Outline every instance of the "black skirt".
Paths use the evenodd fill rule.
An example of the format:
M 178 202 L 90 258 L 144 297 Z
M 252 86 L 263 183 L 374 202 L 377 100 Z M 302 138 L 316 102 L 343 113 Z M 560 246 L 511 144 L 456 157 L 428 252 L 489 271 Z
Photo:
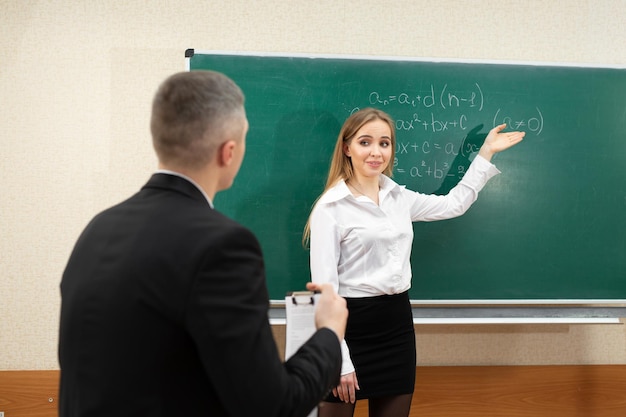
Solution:
M 416 358 L 416 348 L 412 312 L 407 291 L 401 294 L 359 298 L 346 298 L 349 315 L 345 336 L 360 388 L 356 393 L 356 399 L 362 399 L 413 393 L 415 384 Z M 341 401 L 331 393 L 325 401 L 337 402 Z

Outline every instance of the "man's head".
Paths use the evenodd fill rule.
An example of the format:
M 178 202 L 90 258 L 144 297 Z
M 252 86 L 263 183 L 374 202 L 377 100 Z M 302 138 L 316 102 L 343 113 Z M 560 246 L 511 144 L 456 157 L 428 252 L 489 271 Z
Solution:
M 213 161 L 218 164 L 226 163 L 231 179 L 225 178 L 218 188 L 224 189 L 229 187 L 240 166 L 245 148 L 245 137 L 248 126 L 244 106 L 244 97 L 240 88 L 228 77 L 220 73 L 212 71 L 193 71 L 174 74 L 165 80 L 159 88 L 153 101 L 151 127 L 154 148 L 157 154 L 161 168 L 182 172 L 200 171 Z M 223 156 L 230 159 L 225 162 Z

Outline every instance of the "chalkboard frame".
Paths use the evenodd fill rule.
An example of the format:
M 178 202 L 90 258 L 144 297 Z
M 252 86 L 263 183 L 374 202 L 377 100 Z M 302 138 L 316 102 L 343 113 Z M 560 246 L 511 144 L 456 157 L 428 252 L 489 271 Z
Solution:
M 453 64 L 511 66 L 550 67 L 561 68 L 596 69 L 613 69 L 623 71 L 625 66 L 618 66 L 591 64 L 569 63 L 527 62 L 476 60 L 448 59 L 419 58 L 409 57 L 374 56 L 319 54 L 290 54 L 257 52 L 237 52 L 188 49 L 185 53 L 187 70 L 193 70 L 191 61 L 194 56 L 201 55 L 238 56 L 276 58 L 313 59 L 317 60 L 330 59 L 373 61 L 426 63 L 443 64 L 449 63 Z M 493 304 L 526 305 L 530 304 L 539 305 L 563 304 L 578 305 L 591 305 L 622 304 L 626 303 L 626 295 L 620 294 L 622 296 L 616 298 L 606 297 L 568 297 L 560 298 L 556 297 L 502 298 L 476 298 L 472 297 L 434 298 L 423 298 L 410 297 L 413 305 L 425 305 L 429 304 L 452 305 L 470 304 L 485 305 Z M 281 298 L 274 293 L 271 298 L 274 303 L 282 303 Z M 503 166 L 503 171 L 507 172 L 508 167 Z M 286 291 L 299 288 L 285 288 Z

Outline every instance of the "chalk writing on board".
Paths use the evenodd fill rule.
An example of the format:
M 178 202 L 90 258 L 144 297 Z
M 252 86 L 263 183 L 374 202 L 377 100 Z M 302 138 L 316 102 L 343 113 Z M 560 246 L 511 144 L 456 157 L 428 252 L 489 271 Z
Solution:
M 464 175 L 471 159 L 479 150 L 486 133 L 477 132 L 484 126 L 484 119 L 489 120 L 493 126 L 505 123 L 510 130 L 522 130 L 539 136 L 544 130 L 544 116 L 539 106 L 530 105 L 528 111 L 521 115 L 519 107 L 513 112 L 508 111 L 504 103 L 487 103 L 489 97 L 499 97 L 498 93 L 492 96 L 481 87 L 476 81 L 467 88 L 452 89 L 448 83 L 438 85 L 431 83 L 422 91 L 403 91 L 388 93 L 376 88 L 371 89 L 366 101 L 367 105 L 382 108 L 389 112 L 394 119 L 397 136 L 396 153 L 394 161 L 394 172 L 416 179 L 428 179 L 439 183 L 447 178 L 460 180 Z M 492 117 L 478 117 L 479 113 L 489 112 L 487 104 L 498 106 Z M 419 133 L 427 133 L 425 137 L 420 137 Z M 351 114 L 360 108 L 354 107 Z
M 456 177 L 460 180 L 464 175 L 467 167 L 464 165 L 457 165 L 455 170 L 450 170 L 452 167 L 448 161 L 450 157 L 461 157 L 467 160 L 480 149 L 479 145 L 475 143 L 464 142 L 460 147 L 456 144 L 451 142 L 441 143 L 429 141 L 425 141 L 420 144 L 413 142 L 397 142 L 396 155 L 394 159 L 394 171 L 401 174 L 407 174 L 413 178 L 425 178 L 442 179 L 446 177 Z M 446 157 L 439 159 L 434 159 L 428 158 L 432 152 L 439 152 Z M 402 157 L 404 155 L 408 155 L 408 164 L 401 164 L 398 156 Z M 425 159 L 419 159 L 415 160 L 415 155 L 420 155 Z
M 457 156 L 457 155 L 462 154 L 462 156 L 468 157 L 473 153 L 479 151 L 479 145 L 468 143 L 459 148 L 457 144 L 450 142 L 442 144 L 436 142 L 424 141 L 420 144 L 413 142 L 398 142 L 396 148 L 396 154 L 403 155 L 401 154 L 419 153 L 426 155 L 439 151 L 443 152 L 447 155 Z
M 369 94 L 369 105 L 381 105 L 385 106 L 394 103 L 414 107 L 421 107 L 430 108 L 438 105 L 443 110 L 453 107 L 458 108 L 464 106 L 473 107 L 477 107 L 479 111 L 483 111 L 484 97 L 481 87 L 478 83 L 473 83 L 476 89 L 461 93 L 448 90 L 448 84 L 444 84 L 440 91 L 431 83 L 429 91 L 424 94 L 420 93 L 412 93 L 402 92 L 396 95 L 387 95 L 374 91 Z
M 395 119 L 395 126 L 397 131 L 410 131 L 418 129 L 428 132 L 436 133 L 456 129 L 467 130 L 469 122 L 467 114 L 462 114 L 454 117 L 450 116 L 446 118 L 438 117 L 432 112 L 424 116 L 424 115 L 415 112 L 409 119 Z M 511 130 L 522 130 L 539 135 L 542 133 L 544 124 L 543 114 L 539 108 L 535 106 L 536 114 L 526 118 L 519 116 L 505 115 L 500 108 L 496 112 L 493 118 L 493 127 L 504 122 Z
M 471 89 L 455 91 L 450 89 L 448 84 L 444 84 L 440 89 L 431 83 L 427 92 L 400 92 L 396 94 L 388 94 L 377 91 L 370 91 L 368 98 L 369 105 L 374 106 L 387 107 L 395 104 L 405 107 L 417 108 L 421 107 L 430 110 L 439 109 L 443 111 L 453 109 L 468 108 L 482 113 L 485 105 L 485 95 L 479 83 L 474 83 Z M 419 129 L 434 133 L 455 129 L 465 130 L 468 126 L 468 116 L 464 114 L 443 117 L 437 115 L 433 112 L 414 112 L 407 118 L 396 118 L 396 130 L 401 131 L 409 131 Z M 499 107 L 493 117 L 493 127 L 504 122 L 510 128 L 516 130 L 524 130 L 539 135 L 543 132 L 544 118 L 539 106 L 535 106 L 532 115 L 525 117 L 507 114 Z M 359 109 L 355 108 L 352 112 Z
M 421 161 L 421 163 L 411 167 L 405 168 L 397 168 L 398 160 L 396 157 L 394 160 L 394 171 L 401 173 L 406 173 L 413 178 L 423 178 L 430 177 L 438 180 L 447 177 L 458 177 L 459 179 L 463 177 L 466 170 L 466 166 L 458 166 L 456 172 L 450 172 L 450 163 L 436 161 L 429 163 L 424 160 Z
M 503 114 L 500 108 L 496 111 L 493 120 L 493 125 L 495 126 L 501 123 L 506 123 L 508 127 L 514 130 L 524 130 L 529 131 L 538 135 L 542 133 L 544 125 L 544 120 L 543 115 L 539 107 L 535 107 L 537 114 L 527 118 L 514 117 L 512 116 Z
M 462 113 L 459 117 L 445 119 L 437 118 L 433 112 L 425 116 L 423 116 L 415 112 L 410 119 L 395 119 L 396 130 L 401 131 L 410 131 L 416 129 L 422 129 L 430 132 L 435 133 L 457 128 L 464 130 L 467 128 L 467 123 L 468 119 L 466 115 Z

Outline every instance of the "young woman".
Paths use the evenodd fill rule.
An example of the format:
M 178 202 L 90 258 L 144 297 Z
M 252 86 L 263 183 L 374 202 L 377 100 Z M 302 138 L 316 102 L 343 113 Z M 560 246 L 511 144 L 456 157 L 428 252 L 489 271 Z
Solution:
M 411 282 L 410 255 L 413 237 L 412 222 L 442 220 L 462 215 L 477 198 L 478 193 L 489 179 L 500 172 L 490 161 L 493 155 L 521 142 L 524 132 L 503 132 L 505 124 L 493 128 L 461 181 L 445 196 L 427 195 L 409 190 L 390 179 L 396 145 L 394 123 L 389 115 L 377 109 L 367 108 L 354 113 L 346 120 L 338 136 L 325 189 L 315 205 L 305 228 L 304 241 L 310 243 L 311 281 L 319 283 L 331 282 L 340 295 L 346 298 L 349 312 L 348 323 L 342 348 L 343 360 L 341 381 L 319 406 L 319 417 L 349 417 L 353 415 L 356 399 L 368 399 L 370 417 L 408 416 L 415 382 L 416 352 L 412 314 L 408 292 Z

